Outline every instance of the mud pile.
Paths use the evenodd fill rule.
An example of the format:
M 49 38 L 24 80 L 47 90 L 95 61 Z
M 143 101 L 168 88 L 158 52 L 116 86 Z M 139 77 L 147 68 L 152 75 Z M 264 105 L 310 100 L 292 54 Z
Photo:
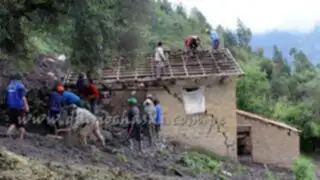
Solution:
M 29 102 L 30 110 L 30 114 L 37 116 L 41 114 L 46 113 L 46 106 L 47 94 L 52 87 L 56 84 L 61 83 L 63 79 L 66 75 L 67 70 L 67 66 L 65 62 L 51 56 L 40 56 L 34 60 L 34 67 L 28 72 L 23 73 L 23 77 L 22 82 L 25 86 L 27 90 L 27 98 Z M 0 60 L 0 65 L 3 70 L 0 74 L 0 118 L 2 119 L 1 124 L 5 123 L 7 121 L 5 101 L 5 90 L 10 82 L 10 78 L 17 72 L 15 65 L 10 61 L 4 60 Z
M 125 180 L 138 179 L 131 175 L 123 172 L 117 169 L 113 169 L 90 166 L 68 165 L 59 163 L 51 162 L 43 162 L 35 160 L 34 159 L 17 155 L 3 148 L 0 151 L 0 179 L 13 179 L 17 180 L 32 179 L 50 179 L 54 180 L 59 179 L 68 179 L 72 180 L 81 179 L 94 179 L 98 180 L 113 179 Z
M 59 59 L 51 56 L 46 56 L 42 55 L 34 60 L 34 66 L 32 70 L 23 74 L 23 79 L 22 81 L 26 88 L 30 90 L 35 89 L 40 89 L 51 86 L 55 83 L 61 81 L 63 77 L 65 77 L 67 71 L 67 67 L 65 61 L 57 60 Z M 10 81 L 10 76 L 14 75 L 17 71 L 15 65 L 11 61 L 5 60 L 0 60 L 0 65 L 3 70 L 0 74 L 0 88 L 1 90 L 5 89 Z

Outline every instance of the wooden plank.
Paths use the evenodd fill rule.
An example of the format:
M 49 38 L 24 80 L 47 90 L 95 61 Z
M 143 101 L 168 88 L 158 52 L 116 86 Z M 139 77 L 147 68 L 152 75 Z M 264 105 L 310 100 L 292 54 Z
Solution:
M 244 72 L 241 67 L 237 61 L 231 53 L 229 49 L 227 47 L 226 50 L 228 55 L 236 65 L 237 67 L 237 68 L 241 74 L 244 74 Z
M 138 80 L 139 73 L 137 72 L 139 71 L 136 71 L 134 79 L 137 80 Z
M 235 75 L 239 72 L 235 71 L 231 71 L 233 70 L 228 71 L 224 71 L 223 73 L 214 72 L 210 69 L 208 68 L 204 68 L 205 71 L 210 71 L 204 74 L 202 70 L 194 69 L 196 70 L 189 70 L 188 73 L 191 78 L 195 75 L 207 75 L 209 76 L 219 74 L 222 76 L 226 76 Z M 122 79 L 136 79 L 136 80 L 140 78 L 151 77 L 152 77 L 150 72 L 148 73 L 140 73 L 136 74 L 130 73 L 123 74 L 119 77 Z M 164 71 L 163 76 L 169 76 L 173 79 L 174 79 L 173 77 L 179 76 L 177 77 L 185 76 L 185 72 L 183 71 L 177 71 L 173 72 L 174 76 L 172 77 L 170 72 L 165 72 Z M 108 80 L 117 79 L 117 76 L 113 75 L 104 74 L 101 78 L 103 80 Z M 74 77 L 69 79 L 72 81 L 76 80 L 76 77 Z
M 66 75 L 65 78 L 64 78 L 62 83 L 64 84 L 68 83 L 71 76 L 72 71 L 70 70 L 68 70 Z
M 126 74 L 122 74 L 120 77 L 121 79 L 126 78 L 139 79 L 137 78 L 148 76 L 148 77 L 152 77 L 151 75 L 153 74 L 149 73 L 145 73 L 141 74 L 139 73 L 134 74 L 132 73 L 128 73 Z M 185 75 L 185 72 L 183 71 L 176 71 L 173 76 L 172 76 L 170 72 L 164 72 L 163 75 L 167 75 L 168 76 L 173 77 L 179 75 Z M 194 75 L 202 75 L 203 73 L 203 71 L 201 70 L 189 70 L 189 76 Z M 118 76 L 113 75 L 106 75 L 106 74 L 100 77 L 103 79 L 117 79 Z M 75 76 L 72 80 L 76 80 Z
M 165 77 L 166 76 L 162 77 L 162 80 L 180 80 L 189 79 L 204 78 L 212 76 L 213 77 L 231 76 L 237 76 L 240 74 L 238 73 L 213 73 L 215 74 L 210 74 L 202 75 L 204 74 L 199 75 L 183 76 L 176 76 L 173 78 L 169 76 Z M 154 77 L 149 77 L 151 76 L 143 78 L 138 78 L 138 80 L 136 80 L 133 78 L 122 78 L 118 80 L 114 79 L 102 80 L 101 82 L 94 80 L 92 80 L 96 83 L 104 83 L 108 84 L 113 83 L 119 83 L 136 82 L 152 82 L 158 80 Z M 70 84 L 72 84 L 76 82 L 77 81 L 70 81 Z
M 181 55 L 182 61 L 183 62 L 183 66 L 186 76 L 189 76 L 188 69 L 187 70 L 185 59 L 183 55 Z
M 147 58 L 147 61 L 152 62 L 148 64 L 149 68 L 148 66 L 149 71 L 151 71 L 152 77 L 155 77 L 156 76 L 155 69 L 155 65 L 156 67 L 155 63 L 155 59 L 153 55 L 152 58 L 151 57 L 149 61 Z
M 119 59 L 118 62 L 118 67 L 116 76 L 116 80 L 119 81 L 120 80 L 120 76 L 121 64 L 121 59 Z
M 252 125 L 248 124 L 246 125 L 238 125 L 237 128 L 237 133 L 246 133 L 251 131 L 251 129 Z
M 246 137 L 247 137 L 247 135 L 241 134 L 242 135 L 237 135 L 237 139 L 242 139 Z
M 209 52 L 210 55 L 212 59 L 215 64 L 216 67 L 219 73 L 221 71 L 217 63 L 217 61 L 214 56 L 213 53 Z
M 170 76 L 173 77 L 174 77 L 172 67 L 169 59 L 168 57 L 167 62 L 169 68 Z
M 202 70 L 202 71 L 205 76 L 206 73 L 199 58 L 197 55 L 196 58 L 201 70 Z

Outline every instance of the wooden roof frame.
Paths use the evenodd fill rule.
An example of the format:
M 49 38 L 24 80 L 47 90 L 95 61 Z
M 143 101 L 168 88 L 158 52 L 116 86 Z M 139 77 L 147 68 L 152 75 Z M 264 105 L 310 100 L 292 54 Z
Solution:
M 190 56 L 188 53 L 181 50 L 175 51 L 164 51 L 168 56 L 166 63 L 166 67 L 164 67 L 164 72 L 160 78 L 165 81 L 174 79 L 175 80 L 191 79 L 204 78 L 214 76 L 218 77 L 233 76 L 241 76 L 244 74 L 241 68 L 228 49 L 219 49 L 212 52 L 208 51 L 198 51 L 195 56 Z M 138 67 L 133 69 L 127 69 L 122 57 L 111 60 L 106 65 L 111 68 L 103 70 L 103 74 L 99 78 L 93 79 L 94 83 L 101 84 L 126 83 L 128 82 L 141 83 L 156 81 L 155 72 L 155 63 L 153 55 L 146 56 L 144 64 L 142 64 Z M 66 84 L 75 84 L 77 79 L 77 73 L 70 71 L 63 82 Z

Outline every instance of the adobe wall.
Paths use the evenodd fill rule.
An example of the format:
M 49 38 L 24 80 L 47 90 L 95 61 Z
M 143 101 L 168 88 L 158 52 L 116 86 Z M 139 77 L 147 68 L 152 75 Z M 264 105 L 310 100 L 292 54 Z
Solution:
M 232 160 L 237 160 L 236 131 L 237 126 L 236 117 L 236 97 L 235 93 L 236 87 L 236 79 L 234 79 L 230 82 L 222 85 L 216 84 L 205 88 L 205 98 L 207 111 L 207 115 L 193 119 L 189 117 L 187 123 L 183 125 L 181 122 L 185 122 L 182 118 L 186 119 L 183 103 L 180 102 L 177 98 L 172 95 L 173 94 L 181 98 L 182 89 L 185 85 L 191 83 L 182 82 L 176 86 L 168 87 L 170 92 L 161 90 L 148 92 L 155 95 L 160 99 L 164 114 L 164 124 L 163 128 L 165 136 L 167 136 L 171 138 L 193 146 L 199 146 L 212 151 L 222 156 L 229 156 Z M 203 85 L 209 82 L 202 82 Z M 215 124 L 214 119 L 219 123 Z M 210 115 L 214 115 L 213 119 Z
M 246 125 L 251 123 L 252 151 L 252 155 L 253 161 L 266 164 L 270 164 L 285 168 L 291 168 L 294 160 L 296 158 L 300 155 L 300 144 L 299 133 L 293 130 L 273 124 L 268 123 L 254 116 L 244 115 L 243 113 L 237 112 L 237 118 L 238 124 Z

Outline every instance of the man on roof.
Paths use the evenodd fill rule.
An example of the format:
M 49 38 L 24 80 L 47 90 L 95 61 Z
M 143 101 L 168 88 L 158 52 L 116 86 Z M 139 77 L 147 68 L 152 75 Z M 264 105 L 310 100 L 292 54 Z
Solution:
M 185 48 L 188 50 L 192 51 L 193 53 L 197 51 L 197 49 L 200 45 L 200 37 L 196 35 L 192 35 L 188 36 L 185 40 Z
M 156 71 L 156 75 L 157 79 L 161 79 L 161 76 L 163 72 L 163 68 L 165 67 L 165 63 L 167 59 L 164 53 L 163 46 L 162 48 L 162 43 L 163 42 L 159 41 L 155 50 L 155 58 L 154 56 Z
M 214 50 L 218 49 L 220 41 L 219 43 L 219 36 L 217 32 L 213 30 L 207 29 L 206 30 L 206 34 L 207 32 L 210 36 L 211 41 L 212 45 L 212 49 Z

